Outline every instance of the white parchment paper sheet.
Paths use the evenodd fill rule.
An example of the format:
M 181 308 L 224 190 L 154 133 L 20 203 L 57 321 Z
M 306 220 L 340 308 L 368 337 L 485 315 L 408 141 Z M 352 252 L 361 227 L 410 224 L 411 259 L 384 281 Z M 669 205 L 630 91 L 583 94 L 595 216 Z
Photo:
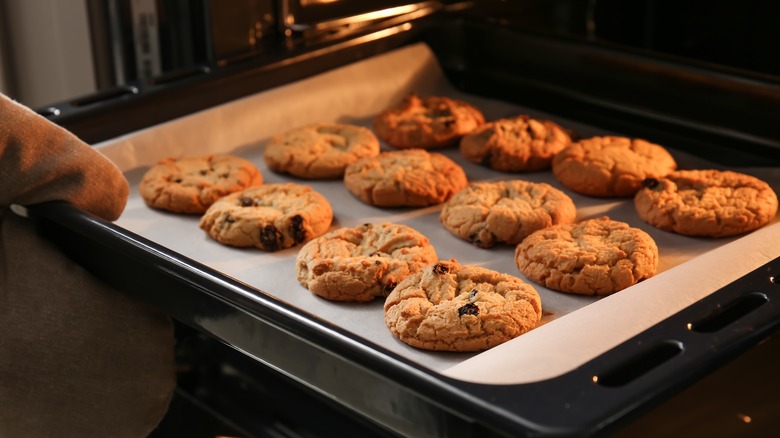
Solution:
M 550 118 L 586 137 L 608 132 L 516 105 L 457 92 L 446 80 L 431 50 L 425 44 L 416 44 L 312 77 L 101 143 L 97 147 L 124 171 L 133 188 L 128 205 L 117 224 L 266 293 L 444 375 L 472 382 L 510 384 L 537 381 L 563 374 L 678 311 L 742 275 L 780 255 L 780 224 L 775 223 L 746 236 L 722 239 L 689 238 L 654 229 L 639 219 L 630 200 L 588 198 L 567 190 L 547 171 L 522 174 L 500 173 L 463 160 L 455 146 L 440 151 L 462 165 L 470 180 L 518 179 L 548 183 L 570 194 L 578 208 L 578 220 L 607 215 L 647 231 L 657 242 L 661 254 L 658 276 L 603 299 L 562 294 L 535 285 L 542 298 L 545 315 L 538 329 L 481 354 L 427 352 L 407 346 L 392 337 L 384 324 L 381 299 L 369 304 L 332 303 L 316 297 L 296 281 L 294 264 L 297 248 L 272 253 L 221 246 L 198 228 L 199 217 L 176 215 L 148 208 L 138 194 L 138 183 L 148 167 L 164 157 L 228 152 L 248 158 L 259 167 L 267 183 L 296 182 L 310 185 L 329 199 L 336 215 L 331 229 L 368 222 L 394 222 L 408 224 L 430 238 L 441 259 L 457 258 L 462 264 L 476 264 L 524 278 L 514 264 L 513 247 L 478 248 L 450 234 L 438 221 L 440 206 L 418 209 L 380 209 L 362 203 L 345 189 L 341 181 L 304 181 L 270 172 L 263 160 L 263 143 L 274 134 L 312 122 L 335 121 L 370 126 L 374 115 L 411 92 L 425 95 L 443 95 L 466 100 L 482 109 L 488 120 L 520 114 Z M 674 145 L 667 145 L 682 168 L 708 168 L 716 165 L 677 151 Z M 780 168 L 738 169 L 765 179 L 778 191 L 780 184 Z M 235 329 L 216 320 L 211 324 L 216 332 Z

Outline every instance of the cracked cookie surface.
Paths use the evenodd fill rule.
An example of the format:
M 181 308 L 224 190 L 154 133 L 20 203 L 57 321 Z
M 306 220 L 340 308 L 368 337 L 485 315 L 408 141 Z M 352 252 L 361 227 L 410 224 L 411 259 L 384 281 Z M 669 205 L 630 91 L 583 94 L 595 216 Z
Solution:
M 429 239 L 414 229 L 405 225 L 389 223 L 373 224 L 368 223 L 352 228 L 343 228 L 329 232 L 306 243 L 299 252 L 296 259 L 296 276 L 299 282 L 313 293 L 329 300 L 352 302 L 367 302 L 379 297 L 385 297 L 403 279 L 437 260 L 436 252 Z
M 640 217 L 648 223 L 660 229 L 690 236 L 721 237 L 740 234 L 754 230 L 770 222 L 777 215 L 778 199 L 776 194 L 766 182 L 752 176 L 732 171 L 706 170 L 681 170 L 672 173 L 663 178 L 646 180 L 643 187 L 634 197 L 634 205 Z
M 439 204 L 446 201 L 467 185 L 467 178 L 463 169 L 456 163 L 444 155 L 419 149 L 406 149 L 408 150 L 382 152 L 378 156 L 361 159 L 346 168 L 344 179 L 345 186 L 354 195 L 367 204 L 382 207 L 420 207 Z
M 444 227 L 457 236 L 479 247 L 488 248 L 500 243 L 505 244 L 516 245 L 534 231 L 557 224 L 574 222 L 576 215 L 576 207 L 571 198 L 561 191 L 545 183 L 536 183 L 519 180 L 489 182 L 474 182 L 454 195 L 444 206 L 440 215 L 440 221 Z
M 500 119 L 483 125 L 463 137 L 460 141 L 460 151 L 465 158 L 474 163 L 482 164 L 495 170 L 506 172 L 531 172 L 550 168 L 553 157 L 565 147 L 571 143 L 571 136 L 556 123 L 549 120 L 538 120 L 525 115 L 516 117 Z
M 243 158 L 231 155 L 204 155 L 188 157 L 167 158 L 150 167 L 144 175 L 139 185 L 139 191 L 142 198 L 148 206 L 177 213 L 198 214 L 205 212 L 216 200 L 231 193 L 262 184 L 263 180 L 262 175 L 255 165 Z
M 664 147 L 644 140 L 615 136 L 604 136 L 585 139 L 571 144 L 554 156 L 552 163 L 553 175 L 568 188 L 578 193 L 596 197 L 631 197 L 641 188 L 641 182 L 647 178 L 660 178 L 676 169 L 676 161 Z
M 355 125 L 335 123 L 318 123 L 297 128 L 275 136 L 267 142 L 264 152 L 264 160 L 271 170 L 280 173 L 286 173 L 300 178 L 311 179 L 337 179 L 343 176 L 345 168 L 360 158 L 375 156 L 381 151 L 378 139 L 370 129 Z
M 454 260 L 445 261 L 441 260 L 404 279 L 387 297 L 384 306 L 385 322 L 392 335 L 413 347 L 430 350 L 464 352 L 473 352 L 486 350 L 523 334 L 536 327 L 541 318 L 542 310 L 541 298 L 533 287 L 519 278 L 478 266 L 462 265 Z
M 267 251 L 275 251 L 291 247 L 308 241 L 326 232 L 330 226 L 333 218 L 332 208 L 326 198 L 306 185 L 288 184 L 268 184 L 243 190 L 224 197 L 213 204 L 200 219 L 200 228 L 215 240 L 226 245 L 240 247 L 255 247 Z
M 481 111 L 474 106 L 466 102 L 445 97 L 433 96 L 422 98 L 415 94 L 410 94 L 399 103 L 383 111 L 375 117 L 373 127 L 378 137 L 393 147 L 401 149 L 414 148 L 428 149 L 448 146 L 458 141 L 462 136 L 471 132 L 486 122 Z
M 585 295 L 606 295 L 619 291 L 655 275 L 658 263 L 658 250 L 655 241 L 644 231 L 631 227 L 626 223 L 604 217 L 571 224 L 556 225 L 533 233 L 517 246 L 515 252 L 515 262 L 520 271 L 527 277 L 538 284 L 557 291 Z

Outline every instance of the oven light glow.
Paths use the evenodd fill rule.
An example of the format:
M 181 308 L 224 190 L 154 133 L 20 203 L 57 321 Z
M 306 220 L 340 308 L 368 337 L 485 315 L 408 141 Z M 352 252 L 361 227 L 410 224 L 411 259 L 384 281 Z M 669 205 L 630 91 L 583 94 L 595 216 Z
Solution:
M 594 383 L 598 383 L 598 376 L 596 375 L 595 374 L 592 378 L 592 380 Z
M 692 330 L 692 323 L 687 323 L 686 326 L 689 331 Z
M 743 422 L 747 424 L 750 423 L 751 423 L 752 420 L 750 416 L 743 414 L 742 415 L 741 413 L 736 416 Z

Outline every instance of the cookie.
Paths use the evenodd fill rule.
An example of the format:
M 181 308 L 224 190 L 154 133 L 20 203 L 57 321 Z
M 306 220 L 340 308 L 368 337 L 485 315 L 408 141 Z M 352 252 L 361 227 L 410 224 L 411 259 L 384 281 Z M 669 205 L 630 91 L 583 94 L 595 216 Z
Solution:
M 223 244 L 238 247 L 255 247 L 267 251 L 275 251 L 291 247 L 308 241 L 326 232 L 330 226 L 333 218 L 332 208 L 326 198 L 308 186 L 291 183 L 284 184 L 268 184 L 243 190 L 224 197 L 216 202 L 205 212 L 200 221 L 200 228 L 215 240 Z
M 516 117 L 500 119 L 483 125 L 463 137 L 460 141 L 460 151 L 465 158 L 472 162 L 484 165 L 498 171 L 509 172 L 529 172 L 551 168 L 552 158 L 572 141 L 571 136 L 559 125 L 549 120 L 538 120 L 525 115 Z
M 296 259 L 296 275 L 299 282 L 313 293 L 329 300 L 338 301 L 365 302 L 371 301 L 377 297 L 385 297 L 403 279 L 437 260 L 435 249 L 427 237 L 410 227 L 404 225 L 391 223 L 373 224 L 367 223 L 354 228 L 343 228 L 325 234 L 310 241 L 301 248 Z
M 752 231 L 770 222 L 777 215 L 778 205 L 777 195 L 767 183 L 752 176 L 736 172 L 707 169 L 708 170 L 679 170 L 659 179 L 646 179 L 643 187 L 635 196 L 634 205 L 640 217 L 649 224 L 660 229 L 690 236 L 715 237 L 731 236 Z
M 391 146 L 401 149 L 414 148 L 428 149 L 445 147 L 456 143 L 462 136 L 471 132 L 486 122 L 481 110 L 466 102 L 445 97 L 433 96 L 421 98 L 417 94 L 412 94 L 403 99 L 400 103 L 381 112 L 374 120 L 373 127 L 378 137 Z
M 576 207 L 571 198 L 561 191 L 545 183 L 536 183 L 519 180 L 510 181 L 478 182 L 472 183 L 452 197 L 444 206 L 440 215 L 440 221 L 444 227 L 457 236 L 479 247 L 488 248 L 500 243 L 516 245 L 532 232 L 557 224 L 574 222 L 576 215 Z
M 662 146 L 640 139 L 632 139 L 616 136 L 603 136 L 581 140 L 566 147 L 553 158 L 552 165 L 553 175 L 566 187 L 578 193 L 596 197 L 631 197 L 641 188 L 641 182 L 648 178 L 661 178 L 676 169 L 676 162 L 669 152 Z
M 437 262 L 406 278 L 387 297 L 384 306 L 385 322 L 391 333 L 405 343 L 414 347 L 429 350 L 465 352 L 483 351 L 521 335 L 535 328 L 541 319 L 542 305 L 540 296 L 534 288 L 517 277 L 476 266 L 463 266 L 454 260 Z
M 166 158 L 150 168 L 144 175 L 139 185 L 140 195 L 148 206 L 177 213 L 200 214 L 204 212 L 219 198 L 246 188 L 262 184 L 263 178 L 259 170 L 250 162 L 238 156 L 226 155 L 206 155 L 201 156 Z
M 349 191 L 365 203 L 380 207 L 419 207 L 439 204 L 446 201 L 468 184 L 464 170 L 456 163 L 442 154 L 418 149 L 408 149 L 400 151 L 388 151 L 380 153 L 377 157 L 364 158 L 347 167 L 344 177 L 344 184 Z
M 380 149 L 379 141 L 370 129 L 356 125 L 333 123 L 318 123 L 296 128 L 274 137 L 265 145 L 264 158 L 266 163 L 272 171 L 289 174 L 299 178 L 312 179 L 337 179 L 343 176 L 345 167 L 361 158 L 379 155 Z
M 658 264 L 658 248 L 652 237 L 640 229 L 630 227 L 629 224 L 605 218 L 586 220 L 576 224 L 563 224 L 550 227 L 534 232 L 516 247 L 515 260 L 517 267 L 527 278 L 547 288 L 562 292 L 585 295 L 607 295 L 622 290 L 654 275 Z

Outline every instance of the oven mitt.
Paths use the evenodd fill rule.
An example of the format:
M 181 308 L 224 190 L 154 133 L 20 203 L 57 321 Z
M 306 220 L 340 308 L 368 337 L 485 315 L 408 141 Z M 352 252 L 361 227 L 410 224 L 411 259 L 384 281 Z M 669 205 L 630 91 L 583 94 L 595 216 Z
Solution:
M 52 244 L 38 236 L 29 221 L 9 210 L 12 204 L 26 205 L 55 200 L 66 201 L 86 211 L 110 221 L 119 217 L 127 202 L 128 184 L 119 170 L 102 155 L 67 131 L 0 94 L 0 436 L 28 437 L 51 436 L 111 436 L 144 437 L 153 430 L 165 414 L 175 385 L 173 327 L 169 317 L 103 283 L 66 257 Z

